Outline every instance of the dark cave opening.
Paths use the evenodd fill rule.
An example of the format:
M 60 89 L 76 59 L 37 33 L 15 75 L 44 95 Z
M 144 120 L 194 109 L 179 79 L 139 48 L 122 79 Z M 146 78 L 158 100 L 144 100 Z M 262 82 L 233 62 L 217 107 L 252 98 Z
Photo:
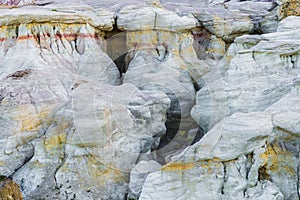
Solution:
M 105 39 L 106 43 L 106 52 L 108 55 L 113 61 L 117 67 L 120 73 L 120 77 L 126 72 L 128 64 L 129 63 L 127 53 L 128 55 L 126 44 L 126 32 L 124 32 L 118 29 L 116 24 L 114 24 L 113 30 L 108 32 L 105 32 L 103 38 Z
M 117 67 L 119 71 L 120 75 L 121 78 L 122 76 L 122 75 L 126 73 L 128 66 L 127 57 L 127 53 L 126 53 L 122 55 L 113 60 L 113 61 Z
M 179 101 L 173 93 L 167 93 L 171 101 L 170 107 L 167 112 L 166 120 L 165 124 L 166 128 L 166 134 L 164 135 L 160 138 L 160 142 L 158 146 L 155 150 L 159 150 L 170 144 L 177 134 L 179 134 L 184 133 L 184 137 L 188 137 L 192 134 L 188 134 L 192 131 L 194 132 L 193 137 L 190 142 L 185 144 L 180 144 L 183 145 L 188 146 L 193 144 L 197 142 L 202 138 L 204 134 L 204 130 L 200 127 L 194 128 L 196 127 L 190 127 L 190 128 L 183 126 L 181 126 L 181 123 L 186 123 L 187 121 L 186 119 L 182 119 L 181 111 L 181 107 Z M 176 143 L 179 141 L 173 141 Z
M 166 134 L 161 137 L 160 142 L 158 146 L 155 150 L 157 150 L 161 149 L 170 143 L 176 135 L 179 130 L 181 118 L 181 110 L 179 102 L 177 98 L 176 97 L 174 98 L 175 95 L 169 94 L 168 95 L 171 100 L 170 108 L 168 109 L 167 114 L 167 119 L 165 123 L 166 129 Z M 172 97 L 169 96 L 173 95 L 172 96 Z

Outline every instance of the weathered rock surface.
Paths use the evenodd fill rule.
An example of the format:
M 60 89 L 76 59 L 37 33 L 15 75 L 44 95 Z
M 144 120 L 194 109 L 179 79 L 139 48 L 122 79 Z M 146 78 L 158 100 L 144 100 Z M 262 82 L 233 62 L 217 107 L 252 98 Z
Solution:
M 21 193 L 19 185 L 18 185 L 13 181 L 9 179 L 5 178 L 2 179 L 0 183 L 0 198 L 3 200 L 7 200 L 14 199 L 23 200 L 22 193 Z
M 2 182 L 0 194 L 2 199 L 54 199 L 201 199 L 299 199 L 300 69 L 299 46 L 299 34 L 298 2 L 293 0 L 273 2 L 269 0 L 247 1 L 229 0 L 186 1 L 170 0 L 123 1 L 111 0 L 97 1 L 93 0 L 81 1 L 0 1 L 0 174 L 13 179 Z
M 190 158 L 194 155 L 194 160 L 210 160 L 216 158 L 225 161 L 232 160 L 244 154 L 248 154 L 254 150 L 258 146 L 262 146 L 266 142 L 266 138 L 270 136 L 273 128 L 272 124 L 271 115 L 266 114 L 264 113 L 254 112 L 252 113 L 235 113 L 229 117 L 222 120 L 216 125 L 196 144 L 191 147 L 187 148 L 184 155 Z M 173 160 L 182 159 L 181 157 L 177 157 Z
M 168 105 L 168 101 L 167 96 L 156 94 L 151 97 L 149 93 L 141 93 L 133 85 L 123 85 L 119 90 L 125 92 L 125 96 L 120 93 L 114 94 L 118 89 L 108 85 L 100 85 L 96 88 L 86 83 L 82 83 L 75 90 L 73 94 L 73 106 L 67 106 L 61 110 L 58 110 L 56 114 L 49 123 L 44 133 L 44 136 L 33 139 L 34 156 L 20 169 L 13 175 L 14 179 L 21 184 L 25 197 L 34 199 L 44 197 L 51 199 L 55 198 L 62 199 L 75 196 L 78 198 L 90 199 L 94 199 L 100 196 L 106 198 L 121 199 L 126 192 L 128 187 L 128 174 L 141 153 L 146 153 L 151 149 L 152 145 L 158 144 L 159 136 L 165 132 L 164 122 L 165 111 Z M 123 99 L 123 101 L 116 101 L 118 97 Z M 47 192 L 41 192 L 46 189 L 44 185 L 47 185 Z M 89 97 L 95 95 L 95 99 Z M 165 103 L 161 103 L 165 98 Z M 121 121 L 126 119 L 126 123 Z
M 144 182 L 149 173 L 159 170 L 162 166 L 158 163 L 152 160 L 148 161 L 142 161 L 138 163 L 138 164 L 134 166 L 130 173 L 130 180 L 129 184 L 130 194 L 129 192 L 130 198 L 137 198 L 140 196 Z
M 200 12 L 193 15 L 202 23 L 205 28 L 218 37 L 223 39 L 229 41 L 235 38 L 236 36 L 251 32 L 252 28 L 253 30 L 253 25 L 248 15 L 241 13 L 237 10 L 237 11 L 232 12 L 222 7 L 218 8 L 203 8 L 199 11 Z
M 297 77 L 299 72 L 298 64 L 298 36 L 292 31 L 284 31 L 285 25 L 281 24 L 278 29 L 283 32 L 272 33 L 259 36 L 244 36 L 237 38 L 233 44 L 229 48 L 227 54 L 219 64 L 218 69 L 202 77 L 201 83 L 203 88 L 198 92 L 196 97 L 197 105 L 193 108 L 192 115 L 201 127 L 208 130 L 214 126 L 219 120 L 236 112 L 262 111 L 266 109 L 290 91 L 293 87 L 292 80 Z
M 287 18 L 279 23 L 278 32 L 256 36 L 244 36 L 236 38 L 234 43 L 229 47 L 226 55 L 218 64 L 217 69 L 203 76 L 198 83 L 202 87 L 197 93 L 197 102 L 192 112 L 193 118 L 208 132 L 199 142 L 187 148 L 180 154 L 172 157 L 172 161 L 156 172 L 151 173 L 146 179 L 140 199 L 156 199 L 163 197 L 169 199 L 299 199 L 298 187 L 299 149 L 299 116 L 300 110 L 299 87 L 298 38 L 295 33 L 299 28 L 288 24 L 297 19 L 292 17 L 291 22 Z M 205 189 L 201 189 L 201 183 L 205 185 Z
M 162 91 L 167 94 L 171 101 L 171 106 L 168 112 L 169 126 L 169 134 L 167 135 L 166 142 L 172 141 L 172 145 L 181 145 L 183 149 L 190 144 L 191 144 L 192 140 L 188 141 L 179 141 L 183 139 L 181 137 L 177 143 L 176 137 L 174 140 L 173 138 L 178 132 L 182 132 L 185 136 L 191 128 L 197 127 L 193 120 L 191 119 L 190 112 L 194 104 L 194 100 L 195 90 L 191 79 L 188 72 L 201 67 L 201 62 L 197 60 L 196 54 L 195 56 L 190 58 L 194 59 L 194 66 L 180 56 L 180 52 L 188 51 L 192 47 L 193 43 L 192 36 L 188 34 L 179 34 L 161 31 L 160 32 L 152 31 L 148 33 L 132 32 L 127 34 L 129 45 L 132 45 L 132 42 L 136 42 L 138 46 L 135 51 L 135 55 L 129 65 L 124 77 L 124 83 L 132 83 L 142 90 L 158 91 Z M 165 151 L 161 150 L 162 157 L 164 157 L 175 149 L 172 146 L 168 151 L 166 146 Z M 170 42 L 176 38 L 179 40 L 179 44 Z M 157 37 L 157 34 L 161 34 L 162 35 Z M 181 149 L 177 147 L 176 150 Z M 149 35 L 149 37 L 143 38 Z M 171 36 L 173 38 L 167 38 Z
M 295 0 L 280 0 L 280 5 L 278 10 L 278 14 L 280 18 L 284 18 L 290 16 L 299 16 L 300 14 L 300 6 L 299 1 Z
M 142 90 L 161 91 L 168 95 L 171 101 L 171 106 L 167 114 L 168 118 L 167 125 L 168 127 L 167 134 L 163 139 L 163 141 L 156 152 L 161 161 L 164 162 L 167 155 L 176 151 L 181 150 L 193 142 L 193 137 L 187 137 L 190 129 L 198 127 L 190 116 L 190 111 L 194 104 L 194 100 L 195 90 L 193 82 L 209 71 L 211 67 L 202 60 L 199 60 L 196 53 L 193 48 L 194 42 L 194 38 L 190 31 L 185 30 L 189 27 L 192 28 L 195 26 L 195 19 L 191 18 L 182 18 L 172 12 L 168 16 L 166 11 L 161 9 L 156 8 L 156 20 L 152 20 L 148 17 L 142 19 L 149 19 L 151 22 L 141 22 L 142 26 L 137 28 L 135 23 L 127 23 L 124 19 L 129 21 L 140 20 L 140 15 L 133 14 L 127 15 L 125 11 L 121 10 L 117 19 L 118 25 L 132 31 L 126 32 L 126 46 L 129 52 L 127 56 L 130 62 L 123 77 L 123 82 L 133 84 Z M 164 24 L 164 26 L 158 25 L 153 25 L 154 21 Z M 153 8 L 146 8 L 154 14 Z M 177 133 L 181 133 L 181 136 L 176 137 Z M 172 139 L 172 143 L 167 146 L 165 144 L 169 144 Z M 157 19 L 162 17 L 166 19 Z M 174 15 L 178 17 L 170 17 Z M 146 29 L 142 31 L 138 29 Z M 152 28 L 154 30 L 147 30 Z M 132 20 L 127 19 L 132 18 Z
M 283 32 L 296 30 L 300 28 L 299 25 L 300 17 L 298 16 L 290 16 L 286 18 L 281 21 L 280 21 L 277 31 L 279 32 Z
M 36 2 L 33 0 L 1 0 L 0 3 L 0 5 L 13 6 L 20 6 L 33 4 Z
M 118 19 L 117 21 L 119 29 L 124 30 L 132 31 L 133 30 L 156 30 L 154 29 L 162 30 L 177 31 L 184 30 L 188 30 L 196 27 L 196 22 L 195 18 L 186 16 L 179 17 L 176 13 L 157 7 L 158 8 L 153 7 L 149 7 L 141 8 L 137 6 L 129 6 L 121 9 L 118 13 Z
M 140 154 L 149 154 L 150 150 L 158 146 L 160 138 L 165 132 L 166 111 L 170 103 L 168 97 L 164 93 L 147 91 L 142 92 L 132 85 L 112 86 L 119 84 L 120 75 L 117 67 L 103 50 L 103 39 L 100 32 L 106 30 L 105 26 L 100 26 L 87 23 L 81 24 L 81 20 L 89 21 L 88 17 L 83 17 L 71 19 L 79 22 L 69 21 L 64 24 L 56 25 L 55 20 L 63 20 L 64 14 L 61 19 L 55 15 L 53 21 L 48 17 L 49 23 L 37 24 L 33 23 L 39 16 L 27 15 L 20 25 L 11 24 L 14 20 L 6 22 L 8 26 L 2 26 L 1 33 L 0 75 L 1 79 L 1 147 L 1 174 L 11 176 L 20 184 L 22 192 L 26 199 L 52 198 L 65 199 L 71 198 L 92 199 L 100 197 L 111 199 L 123 199 L 128 187 L 129 172 L 139 158 Z

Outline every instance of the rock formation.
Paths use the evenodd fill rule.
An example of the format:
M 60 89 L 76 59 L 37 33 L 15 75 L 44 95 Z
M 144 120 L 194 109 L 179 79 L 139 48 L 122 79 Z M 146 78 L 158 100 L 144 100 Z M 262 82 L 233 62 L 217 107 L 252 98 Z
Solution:
M 0 175 L 7 178 L 1 182 L 1 199 L 138 199 L 142 200 L 173 199 L 203 200 L 210 199 L 282 199 L 295 200 L 300 198 L 299 182 L 300 86 L 300 25 L 298 1 L 291 0 L 281 1 L 200 1 L 190 0 L 182 2 L 175 0 L 147 1 L 73 1 L 0 1 L 0 159 Z
M 0 198 L 4 200 L 14 199 L 23 200 L 22 193 L 20 191 L 20 187 L 13 181 L 7 178 L 2 176 L 1 178 L 0 187 Z

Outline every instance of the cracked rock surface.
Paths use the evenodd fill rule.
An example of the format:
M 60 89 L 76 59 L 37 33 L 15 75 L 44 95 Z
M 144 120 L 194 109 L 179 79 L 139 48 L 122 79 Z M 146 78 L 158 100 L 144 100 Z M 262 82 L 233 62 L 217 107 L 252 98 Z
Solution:
M 29 0 L 0 0 L 0 199 L 103 199 L 177 200 L 236 199 L 256 199 L 296 200 L 300 198 L 300 164 L 299 160 L 300 130 L 300 18 L 298 1 L 292 0 L 273 1 L 269 0 L 228 0 L 187 1 L 169 0 L 122 1 L 110 0 L 99 1 Z

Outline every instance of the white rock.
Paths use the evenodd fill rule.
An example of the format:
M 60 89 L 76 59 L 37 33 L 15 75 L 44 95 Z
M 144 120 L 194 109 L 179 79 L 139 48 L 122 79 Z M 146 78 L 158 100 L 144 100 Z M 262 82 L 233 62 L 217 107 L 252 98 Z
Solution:
M 10 25 L 14 28 L 0 27 L 1 38 L 0 43 L 0 82 L 1 108 L 0 129 L 2 150 L 0 154 L 3 164 L 0 168 L 1 174 L 13 177 L 20 185 L 25 198 L 32 199 L 46 198 L 53 199 L 79 198 L 93 199 L 97 196 L 110 199 L 122 199 L 128 187 L 129 172 L 136 162 L 140 155 L 148 152 L 159 144 L 160 136 L 165 133 L 166 112 L 171 101 L 164 93 L 158 92 L 141 91 L 131 84 L 125 84 L 121 86 L 111 86 L 119 83 L 119 72 L 116 66 L 102 49 L 94 26 L 87 23 L 70 25 L 66 28 L 49 23 L 37 24 L 25 24 L 26 20 L 31 23 L 35 18 L 30 16 L 19 26 Z
M 299 16 L 288 16 L 288 17 L 280 21 L 278 27 L 277 31 L 280 32 L 290 31 L 295 30 L 299 30 L 300 28 L 299 24 L 300 18 Z
M 185 170 L 176 169 L 169 171 L 168 170 L 155 172 L 149 174 L 145 182 L 141 195 L 139 199 L 144 200 L 167 199 L 177 199 L 182 200 L 187 199 L 191 200 L 206 199 L 221 199 L 221 188 L 222 186 L 224 173 L 222 164 L 214 164 L 207 168 L 204 165 L 208 163 L 203 163 L 203 167 L 196 167 L 191 169 Z
M 284 198 L 283 194 L 280 191 L 278 187 L 275 187 L 277 186 L 271 183 L 273 182 L 267 181 L 262 181 L 264 182 L 259 182 L 257 186 L 254 188 L 252 188 L 247 191 L 248 199 L 258 200 L 269 199 L 283 200 Z
M 249 15 L 245 14 L 242 13 L 236 10 L 234 11 L 230 11 L 225 9 L 221 7 L 217 7 L 213 8 L 201 8 L 201 11 L 194 14 L 197 19 L 202 23 L 205 28 L 218 37 L 224 39 L 225 41 L 229 41 L 234 39 L 236 37 L 243 34 L 248 33 L 253 29 L 253 25 L 249 17 Z
M 192 146 L 185 149 L 185 150 L 182 154 L 173 157 L 173 161 L 179 160 L 191 159 L 196 161 L 199 160 L 207 160 L 217 158 L 223 161 L 230 160 L 234 159 L 244 154 L 248 154 L 258 147 L 262 147 L 267 139 L 272 133 L 273 126 L 270 114 L 265 113 L 261 112 L 253 112 L 251 113 L 236 113 L 226 118 L 221 121 L 215 126 L 198 142 Z
M 134 166 L 130 173 L 130 179 L 129 184 L 130 194 L 136 197 L 140 196 L 142 189 L 144 183 L 148 174 L 154 172 L 154 171 L 158 171 L 161 167 L 162 166 L 158 163 L 152 160 L 148 161 L 142 161 L 138 163 L 138 164 Z
M 147 7 L 141 8 L 137 6 L 128 6 L 121 9 L 118 13 L 118 19 L 117 17 L 118 28 L 122 30 L 126 30 L 130 31 L 137 30 L 162 30 L 177 31 L 190 29 L 196 27 L 196 20 L 192 17 L 184 16 L 180 17 L 174 12 L 159 8 L 151 7 Z

